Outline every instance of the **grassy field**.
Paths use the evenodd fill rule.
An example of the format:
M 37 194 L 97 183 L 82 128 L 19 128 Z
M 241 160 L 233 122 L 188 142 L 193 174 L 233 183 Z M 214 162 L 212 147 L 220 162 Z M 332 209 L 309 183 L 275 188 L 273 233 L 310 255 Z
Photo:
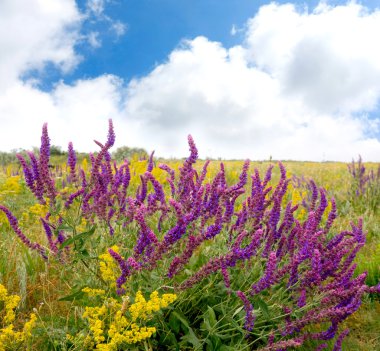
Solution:
M 13 324 L 15 330 L 22 330 L 33 312 L 36 316 L 33 331 L 19 344 L 0 339 L 3 344 L 1 350 L 66 350 L 95 349 L 96 341 L 84 347 L 86 335 L 91 335 L 94 340 L 96 332 L 90 319 L 84 318 L 83 311 L 99 297 L 85 296 L 81 289 L 86 286 L 105 289 L 105 276 L 99 266 L 99 256 L 115 243 L 127 249 L 126 236 L 120 236 L 124 229 L 120 219 L 114 221 L 115 235 L 110 236 L 106 220 L 95 225 L 89 217 L 79 216 L 78 206 L 65 212 L 65 221 L 59 229 L 67 232 L 72 231 L 72 238 L 84 233 L 83 237 L 70 242 L 76 249 L 60 244 L 61 255 L 44 260 L 37 252 L 26 247 L 14 233 L 5 214 L 0 211 L 0 282 L 10 294 L 18 295 L 20 299 Z M 290 182 L 282 201 L 283 208 L 288 203 L 298 204 L 311 198 L 310 182 L 312 178 L 317 186 L 325 188 L 328 199 L 335 198 L 338 215 L 330 231 L 334 234 L 348 229 L 352 220 L 356 224 L 359 218 L 363 218 L 363 228 L 366 235 L 366 242 L 356 256 L 355 276 L 367 271 L 366 283 L 370 286 L 378 285 L 380 277 L 380 179 L 376 177 L 378 164 L 364 164 L 367 176 L 373 169 L 375 177 L 367 182 L 360 191 L 357 179 L 349 171 L 345 163 L 283 162 Z M 269 340 L 265 322 L 261 334 L 254 334 L 258 341 L 247 343 L 243 337 L 244 313 L 217 280 L 207 282 L 189 290 L 188 295 L 178 293 L 178 301 L 171 303 L 174 307 L 158 312 L 160 316 L 152 320 L 157 331 L 153 338 L 143 337 L 141 342 L 130 343 L 136 350 L 179 349 L 231 350 L 234 348 L 223 343 L 227 336 L 236 333 L 237 349 L 255 349 L 263 346 L 260 340 Z M 33 242 L 49 247 L 49 242 L 40 220 L 50 211 L 53 218 L 60 211 L 52 212 L 49 204 L 41 205 L 26 185 L 20 166 L 16 164 L 3 165 L 0 174 L 0 204 L 9 208 L 18 220 L 20 229 Z M 339 330 L 351 329 L 349 335 L 344 339 L 342 350 L 380 351 L 380 306 L 379 295 L 365 293 L 361 307 L 344 321 Z M 50 170 L 54 175 L 55 185 L 59 191 L 58 202 L 63 204 L 69 195 L 79 188 L 69 180 L 70 171 L 61 156 L 50 161 L 53 166 Z M 135 294 L 140 288 L 163 289 L 158 270 L 149 275 L 139 273 L 136 282 L 129 282 Z M 131 177 L 128 193 L 136 193 L 141 181 L 140 177 L 147 169 L 148 161 L 133 160 L 129 165 Z M 244 161 L 225 161 L 225 178 L 228 185 L 238 183 Z M 257 313 L 276 313 L 277 290 L 271 290 L 270 294 L 254 302 L 255 312 L 258 304 L 262 304 Z M 193 301 L 191 293 L 209 300 L 203 303 L 204 313 L 198 330 L 185 326 L 192 323 L 191 311 L 200 301 Z M 249 175 L 256 169 L 263 175 L 271 164 L 275 166 L 271 184 L 275 185 L 280 179 L 280 172 L 275 162 L 250 162 Z M 167 196 L 170 192 L 166 172 L 158 168 L 159 160 L 155 160 L 155 166 L 151 173 L 163 185 Z M 220 161 L 211 161 L 205 179 L 205 184 L 210 184 L 220 170 Z M 216 254 L 214 246 L 204 243 L 197 259 L 203 260 Z M 76 165 L 87 175 L 90 171 L 90 160 L 84 158 Z M 188 271 L 201 267 L 199 262 L 193 257 L 182 274 L 188 276 Z M 294 214 L 299 221 L 306 220 L 307 211 L 301 206 Z M 235 309 L 238 322 L 231 316 L 225 321 L 222 316 L 225 307 L 227 311 Z M 171 160 L 165 163 L 177 171 L 183 162 Z M 298 349 L 304 350 L 314 350 L 318 344 L 308 343 Z M 137 237 L 138 227 L 129 227 L 131 239 Z M 215 291 L 223 291 L 225 302 L 214 296 Z M 235 212 L 242 208 L 243 202 L 238 199 L 234 206 Z M 219 251 L 224 239 L 215 236 Z M 316 330 L 324 327 L 323 323 L 306 328 Z M 196 167 L 200 172 L 205 161 L 197 161 Z M 6 310 L 3 314 L 2 334 L 8 324 L 4 322 Z M 158 220 L 153 217 L 146 221 L 148 225 Z M 168 263 L 158 267 L 163 271 L 168 269 Z M 175 341 L 163 340 L 165 333 Z M 329 199 L 326 212 L 331 209 L 332 204 Z M 328 349 L 332 349 L 334 342 L 328 341 Z M 100 301 L 96 303 L 115 303 L 110 300 Z M 96 349 L 109 350 L 113 348 L 99 347 Z M 255 324 L 260 329 L 259 316 Z M 249 266 L 253 271 L 263 269 Z M 82 330 L 87 330 L 87 334 L 80 335 Z M 249 186 L 253 181 L 248 177 Z M 92 231 L 99 234 L 96 238 Z M 5 311 L 7 302 L 3 302 Z M 168 287 L 167 292 L 174 292 Z M 115 263 L 112 269 L 117 270 Z M 181 299 L 188 302 L 177 302 Z

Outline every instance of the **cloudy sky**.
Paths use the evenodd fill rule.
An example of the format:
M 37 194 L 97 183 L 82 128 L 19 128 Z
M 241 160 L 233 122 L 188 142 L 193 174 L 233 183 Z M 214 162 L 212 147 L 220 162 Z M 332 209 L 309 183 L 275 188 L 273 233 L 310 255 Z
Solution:
M 97 150 L 93 139 L 104 140 L 107 133 L 107 118 L 114 119 L 117 141 L 116 146 L 137 146 L 156 151 L 156 156 L 181 157 L 187 154 L 186 136 L 192 133 L 202 157 L 266 159 L 323 160 L 349 161 L 360 153 L 365 161 L 380 161 L 380 10 L 378 1 L 347 2 L 341 1 L 273 2 L 245 0 L 77 0 L 1 0 L 0 5 L 0 150 L 38 146 L 43 122 L 48 122 L 52 143 L 65 148 L 70 140 L 79 151 Z

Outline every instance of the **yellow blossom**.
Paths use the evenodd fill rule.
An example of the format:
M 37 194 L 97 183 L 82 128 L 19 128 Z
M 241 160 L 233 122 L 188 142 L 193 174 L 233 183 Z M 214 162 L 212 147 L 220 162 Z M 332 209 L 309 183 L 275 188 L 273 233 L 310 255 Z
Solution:
M 115 288 L 116 286 L 116 281 L 118 277 L 120 274 L 119 266 L 118 265 L 113 258 L 108 252 L 105 253 L 99 256 L 100 260 L 101 260 L 99 264 L 100 266 L 100 272 L 103 279 L 105 282 L 110 283 L 111 287 Z M 119 248 L 115 245 L 110 248 L 114 251 L 114 252 L 119 253 Z
M 94 289 L 87 287 L 86 287 L 82 289 L 83 292 L 88 294 L 89 296 L 93 297 L 101 295 L 103 295 L 105 294 L 105 290 L 101 289 Z
M 25 323 L 22 331 L 15 331 L 14 328 L 13 322 L 15 319 L 15 310 L 18 305 L 20 301 L 20 297 L 16 295 L 9 295 L 6 288 L 0 283 L 0 301 L 3 301 L 4 303 L 5 316 L 3 318 L 4 328 L 0 329 L 0 351 L 8 349 L 8 346 L 13 346 L 17 345 L 20 347 L 27 339 L 31 337 L 32 333 L 32 329 L 34 328 L 37 319 L 35 313 L 31 313 L 30 320 Z

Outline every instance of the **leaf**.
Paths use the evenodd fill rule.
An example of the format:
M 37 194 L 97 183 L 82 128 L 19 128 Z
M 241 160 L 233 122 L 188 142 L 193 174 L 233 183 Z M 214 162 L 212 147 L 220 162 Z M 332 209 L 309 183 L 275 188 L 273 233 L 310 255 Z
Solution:
M 217 324 L 217 320 L 216 317 L 215 312 L 209 305 L 208 307 L 208 319 L 210 323 L 210 326 L 213 327 Z
M 80 289 L 68 295 L 58 299 L 58 301 L 69 301 L 78 300 L 82 299 L 85 294 L 82 290 L 83 288 L 81 287 Z
M 244 306 L 240 306 L 240 307 L 236 309 L 232 316 L 233 317 L 234 317 L 241 311 L 243 311 L 241 310 L 245 307 Z
M 62 224 L 60 225 L 56 228 L 56 231 L 65 230 L 72 231 L 73 229 L 72 227 L 67 225 Z
M 67 246 L 79 240 L 83 240 L 89 237 L 94 234 L 95 230 L 96 227 L 92 227 L 89 231 L 83 232 L 69 238 L 62 243 L 60 247 L 62 249 Z
M 188 334 L 184 335 L 181 339 L 191 344 L 192 344 L 195 349 L 201 349 L 202 345 L 201 341 L 198 338 L 192 329 L 192 328 L 189 327 L 188 330 Z
M 180 324 L 178 318 L 173 314 L 175 313 L 171 313 L 169 319 L 169 325 L 172 331 L 173 331 L 177 334 L 179 333 L 180 329 Z
M 191 329 L 189 324 L 185 317 L 180 315 L 177 311 L 173 311 L 172 314 L 180 321 L 181 321 L 184 326 L 190 329 Z
M 254 300 L 254 305 L 257 305 L 261 311 L 265 319 L 269 319 L 270 317 L 269 309 L 268 306 L 265 301 L 260 298 L 261 297 L 256 296 Z

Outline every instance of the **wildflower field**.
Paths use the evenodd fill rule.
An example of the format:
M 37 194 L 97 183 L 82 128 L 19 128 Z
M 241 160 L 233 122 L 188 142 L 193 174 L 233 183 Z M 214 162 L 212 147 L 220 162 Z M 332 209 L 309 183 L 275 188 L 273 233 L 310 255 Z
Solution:
M 4 164 L 0 172 L 0 350 L 221 350 L 380 350 L 380 165 L 364 163 L 360 158 L 348 165 L 343 163 L 219 161 L 199 160 L 196 145 L 189 135 L 189 156 L 184 160 L 169 160 L 132 158 L 115 162 L 112 157 L 115 134 L 110 120 L 106 142 L 97 142 L 100 152 L 79 158 L 70 142 L 66 156 L 51 157 L 47 125 L 43 126 L 40 152 L 19 153 L 17 163 Z

